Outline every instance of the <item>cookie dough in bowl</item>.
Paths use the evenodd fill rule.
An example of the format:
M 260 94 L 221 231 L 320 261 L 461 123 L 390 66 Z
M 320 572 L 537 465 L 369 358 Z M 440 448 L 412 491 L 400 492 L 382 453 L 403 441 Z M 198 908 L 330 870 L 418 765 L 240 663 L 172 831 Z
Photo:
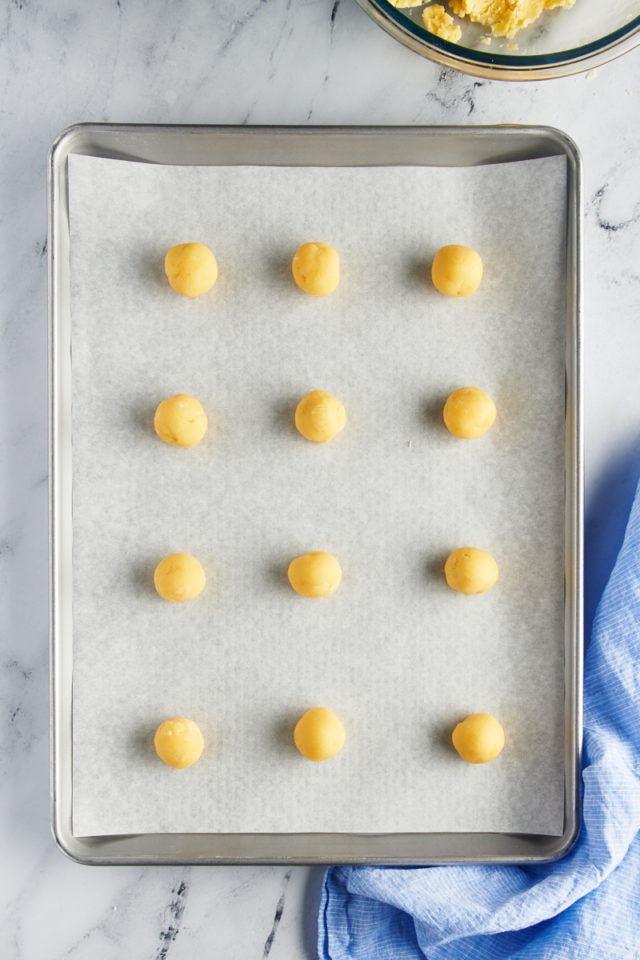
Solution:
M 410 49 L 442 66 L 455 69 L 480 78 L 515 81 L 540 80 L 587 72 L 635 48 L 640 42 L 640 19 L 638 6 L 630 0 L 527 0 L 441 0 L 438 4 L 413 0 L 357 0 L 360 5 L 382 29 Z
M 422 13 L 422 22 L 426 30 L 443 39 L 453 43 L 460 42 L 462 32 L 460 26 L 456 24 L 451 16 L 441 4 L 434 4 L 423 8 Z
M 572 8 L 576 0 L 449 0 L 449 6 L 454 14 L 468 19 L 489 29 L 493 36 L 512 38 L 521 30 L 533 24 L 543 13 L 561 7 Z

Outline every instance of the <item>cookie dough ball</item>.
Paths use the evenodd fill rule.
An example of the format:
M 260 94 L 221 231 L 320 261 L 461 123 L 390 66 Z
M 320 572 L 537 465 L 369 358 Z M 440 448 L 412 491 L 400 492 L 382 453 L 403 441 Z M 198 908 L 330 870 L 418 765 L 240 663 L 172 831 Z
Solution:
M 490 589 L 497 581 L 499 572 L 497 562 L 491 554 L 483 550 L 473 547 L 463 547 L 453 551 L 446 560 L 444 570 L 447 583 L 453 590 L 472 595 L 484 593 Z
M 334 291 L 338 285 L 340 277 L 340 262 L 339 255 L 335 249 L 327 243 L 317 242 L 309 242 L 300 246 L 293 257 L 292 266 L 292 271 L 295 282 L 302 290 L 315 296 L 325 296 Z
M 206 578 L 203 567 L 196 558 L 187 553 L 179 552 L 166 557 L 159 562 L 154 572 L 154 583 L 157 593 L 164 599 L 171 602 L 185 602 L 196 598 L 204 589 Z
M 496 407 L 491 397 L 482 389 L 475 387 L 463 387 L 453 392 L 446 401 L 443 412 L 444 421 L 448 430 L 457 437 L 465 439 L 473 439 L 481 437 L 490 429 L 496 419 Z
M 203 752 L 204 744 L 203 736 L 199 727 L 193 720 L 182 717 L 176 717 L 163 721 L 158 727 L 154 736 L 154 744 L 156 752 L 159 758 L 170 767 L 182 769 L 190 766 L 197 762 Z
M 294 741 L 297 748 L 304 757 L 315 762 L 326 760 L 340 752 L 344 745 L 345 739 L 345 731 L 343 723 L 333 711 L 323 707 L 317 707 L 309 710 L 299 719 L 294 731 Z
M 463 721 L 457 724 L 452 734 L 453 746 L 461 758 L 469 763 L 476 764 L 481 764 L 489 762 L 496 758 L 502 751 L 505 743 L 505 737 L 503 727 L 495 717 L 486 713 L 476 713 L 466 717 Z
M 338 560 L 331 554 L 320 551 L 313 551 L 293 559 L 288 568 L 288 579 L 293 589 L 302 596 L 312 598 L 326 597 L 334 593 L 339 587 L 342 577 L 342 571 Z
M 218 275 L 218 267 L 216 259 L 212 251 L 202 243 L 193 242 L 180 244 L 171 248 L 165 255 L 164 266 L 166 276 L 170 285 L 177 293 L 190 298 L 195 298 L 209 291 L 215 285 Z
M 195 398 L 186 394 L 177 394 L 162 401 L 158 406 L 154 415 L 154 429 L 159 438 L 168 444 L 187 448 L 197 445 L 205 435 L 208 425 L 208 418 L 199 401 Z
M 461 245 L 453 244 L 444 246 L 437 252 L 433 260 L 431 273 L 433 284 L 439 292 L 451 297 L 465 297 L 474 293 L 480 285 L 483 273 L 483 266 L 481 257 L 474 249 Z
M 344 406 L 337 398 L 322 390 L 313 390 L 305 395 L 298 404 L 295 413 L 295 423 L 298 430 L 306 439 L 322 444 L 328 442 L 344 429 L 346 422 L 346 414 Z

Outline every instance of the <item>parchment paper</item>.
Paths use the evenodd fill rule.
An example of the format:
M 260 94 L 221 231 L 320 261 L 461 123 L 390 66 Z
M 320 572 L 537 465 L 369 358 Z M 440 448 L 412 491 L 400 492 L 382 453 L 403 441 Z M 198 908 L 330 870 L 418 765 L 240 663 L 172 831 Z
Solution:
M 382 832 L 487 831 L 561 834 L 563 825 L 564 262 L 566 171 L 563 157 L 461 169 L 393 168 L 168 167 L 71 155 L 69 163 L 73 344 L 74 695 L 73 700 L 73 818 L 75 835 L 158 832 Z M 207 243 L 219 259 L 217 287 L 198 300 L 183 299 L 167 286 L 162 265 L 168 247 L 191 239 Z M 438 246 L 461 242 L 480 250 L 486 270 L 481 290 L 463 301 L 442 297 L 425 278 Z M 209 413 L 210 433 L 192 450 L 173 449 L 156 438 L 151 421 L 158 401 L 179 391 L 196 395 Z M 464 385 L 480 385 L 497 401 L 498 421 L 484 438 L 466 443 L 447 434 L 440 413 L 449 391 Z M 319 765 L 304 760 L 292 746 L 292 726 L 305 709 L 318 704 L 335 710 L 346 724 L 347 744 L 340 755 Z M 342 281 L 332 296 L 314 299 L 298 290 L 290 277 L 290 258 L 299 244 L 314 238 L 332 243 L 342 255 Z M 498 715 L 507 733 L 504 753 L 490 765 L 470 766 L 450 748 L 450 729 L 467 714 L 479 710 Z M 449 551 L 467 544 L 490 550 L 500 563 L 500 582 L 485 596 L 467 597 L 448 590 L 441 569 Z M 345 403 L 349 425 L 332 444 L 307 443 L 292 427 L 297 399 L 313 388 L 327 389 Z M 344 582 L 332 598 L 307 601 L 292 592 L 285 577 L 289 559 L 312 548 L 334 552 L 343 566 Z M 206 591 L 193 603 L 170 605 L 154 593 L 152 575 L 159 558 L 181 549 L 195 554 L 208 572 Z M 195 718 L 206 736 L 205 754 L 193 768 L 176 772 L 158 761 L 151 742 L 157 723 L 176 714 Z

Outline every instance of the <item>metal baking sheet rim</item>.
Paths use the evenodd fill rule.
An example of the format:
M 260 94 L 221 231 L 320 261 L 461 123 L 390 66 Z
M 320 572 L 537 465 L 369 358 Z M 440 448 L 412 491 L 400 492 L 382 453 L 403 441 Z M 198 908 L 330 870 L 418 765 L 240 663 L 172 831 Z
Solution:
M 533 863 L 559 859 L 572 847 L 580 828 L 580 769 L 582 736 L 583 466 L 582 437 L 582 238 L 581 234 L 582 182 L 581 160 L 576 145 L 560 130 L 542 126 L 360 126 L 344 127 L 190 126 L 78 124 L 62 132 L 50 149 L 48 171 L 49 362 L 50 542 L 51 826 L 58 847 L 72 859 L 85 864 L 238 864 L 242 863 L 427 865 L 453 863 Z M 561 836 L 449 833 L 391 834 L 159 834 L 77 837 L 72 832 L 72 686 L 71 545 L 72 541 L 70 429 L 65 432 L 71 401 L 71 361 L 67 157 L 73 153 L 153 163 L 198 164 L 246 163 L 323 165 L 416 164 L 446 166 L 487 164 L 563 154 L 567 159 L 567 228 L 565 502 L 565 820 Z

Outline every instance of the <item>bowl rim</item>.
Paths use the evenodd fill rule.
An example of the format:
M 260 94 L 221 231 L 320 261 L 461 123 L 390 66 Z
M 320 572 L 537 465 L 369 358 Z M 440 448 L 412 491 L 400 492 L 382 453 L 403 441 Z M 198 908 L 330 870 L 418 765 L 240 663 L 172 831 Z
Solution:
M 464 72 L 492 79 L 542 79 L 563 76 L 586 71 L 620 56 L 640 43 L 640 15 L 603 37 L 571 49 L 547 54 L 530 55 L 478 50 L 445 40 L 428 31 L 387 0 L 357 0 L 360 6 L 389 34 L 416 52 L 445 66 L 453 67 Z

